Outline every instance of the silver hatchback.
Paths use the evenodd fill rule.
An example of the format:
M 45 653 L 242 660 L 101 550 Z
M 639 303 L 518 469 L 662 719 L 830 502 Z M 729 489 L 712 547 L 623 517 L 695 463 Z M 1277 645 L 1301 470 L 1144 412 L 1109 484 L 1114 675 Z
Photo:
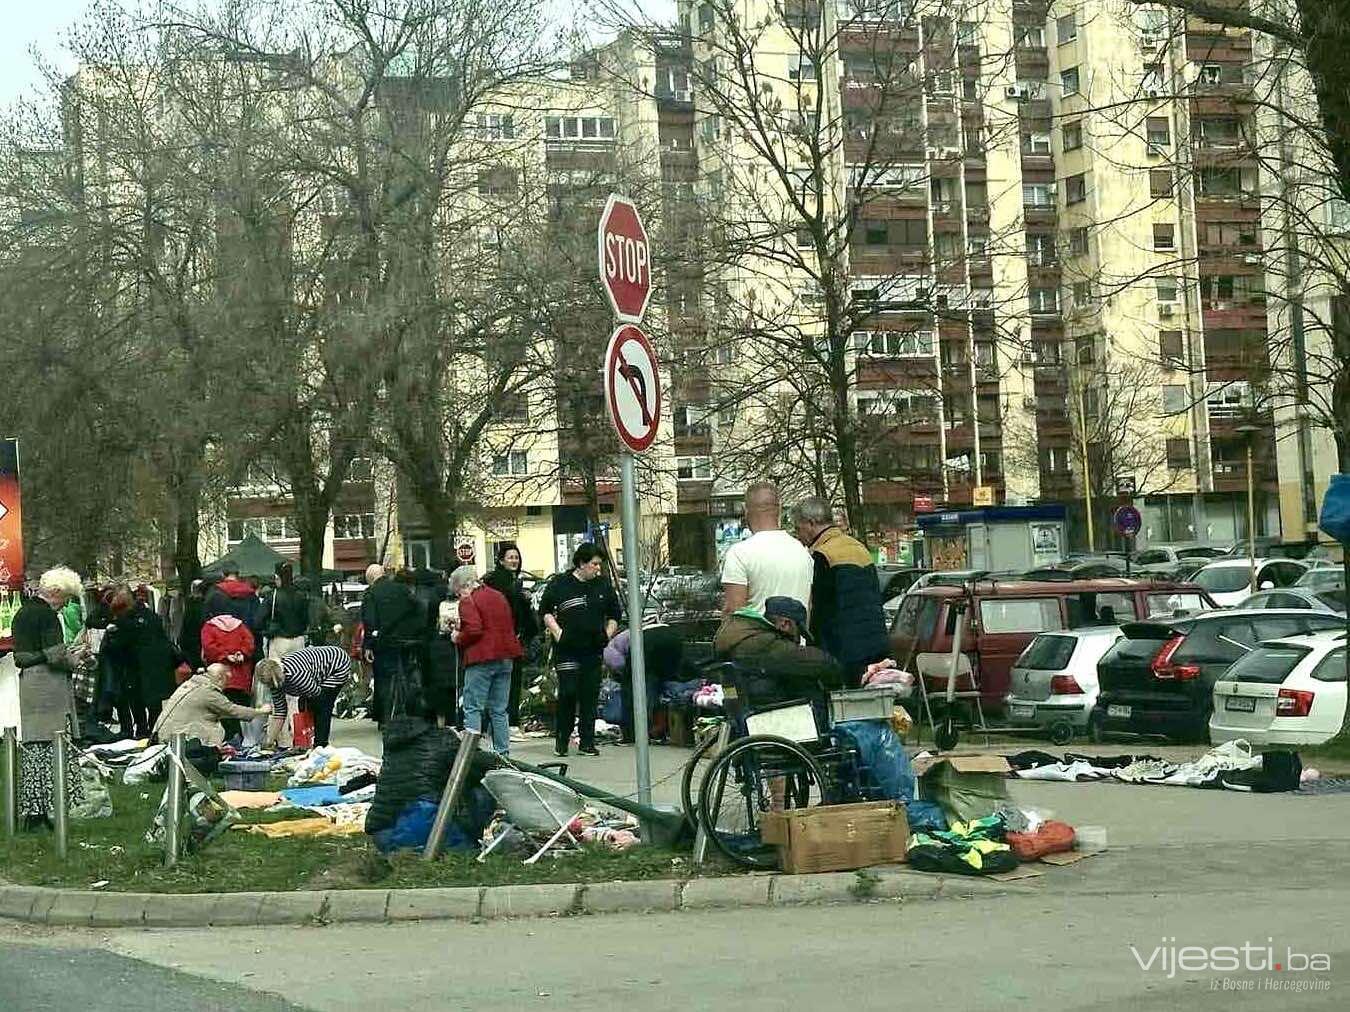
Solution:
M 1086 734 L 1088 719 L 1100 693 L 1096 664 L 1122 634 L 1118 625 L 1041 633 L 1029 644 L 1011 669 L 1009 694 L 1006 698 L 1006 712 L 1011 726 L 1043 728 L 1055 744 L 1066 744 L 1077 734 Z

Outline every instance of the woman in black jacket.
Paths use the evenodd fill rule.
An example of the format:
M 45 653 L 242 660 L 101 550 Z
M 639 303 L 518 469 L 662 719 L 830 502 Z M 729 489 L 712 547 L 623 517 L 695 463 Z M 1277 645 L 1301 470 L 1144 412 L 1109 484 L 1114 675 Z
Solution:
M 522 554 L 516 544 L 507 542 L 499 547 L 496 566 L 484 579 L 484 583 L 503 594 L 511 605 L 516 634 L 522 646 L 528 651 L 530 642 L 538 635 L 539 627 L 529 596 L 524 589 L 521 574 L 523 562 Z M 508 720 L 513 733 L 519 729 L 519 704 L 522 691 L 524 656 L 513 661 L 508 708 Z
M 118 705 L 119 723 L 124 737 L 148 738 L 159 715 L 162 704 L 176 689 L 175 669 L 181 661 L 181 655 L 168 637 L 159 616 L 145 604 L 137 602 L 129 590 L 122 588 L 114 596 L 111 607 L 112 622 L 108 626 L 102 649 L 108 656 L 118 680 Z

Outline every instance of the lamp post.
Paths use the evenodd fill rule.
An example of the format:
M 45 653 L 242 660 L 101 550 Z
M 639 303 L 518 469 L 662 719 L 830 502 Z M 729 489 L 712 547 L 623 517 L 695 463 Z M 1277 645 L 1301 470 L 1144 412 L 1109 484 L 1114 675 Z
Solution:
M 1248 539 L 1250 571 L 1249 582 L 1250 592 L 1254 594 L 1257 590 L 1257 576 L 1255 546 L 1254 470 L 1253 465 L 1253 450 L 1256 436 L 1265 430 L 1262 426 L 1251 421 L 1237 427 L 1235 431 L 1243 435 L 1245 439 Z

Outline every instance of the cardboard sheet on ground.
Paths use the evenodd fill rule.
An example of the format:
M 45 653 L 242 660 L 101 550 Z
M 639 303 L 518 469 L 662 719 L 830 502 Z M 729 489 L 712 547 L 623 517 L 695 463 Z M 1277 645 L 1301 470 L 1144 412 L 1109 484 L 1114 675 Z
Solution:
M 1091 857 L 1100 852 L 1094 851 L 1068 851 L 1059 853 L 1043 855 L 1039 860 L 1043 863 L 1058 866 L 1070 865 Z

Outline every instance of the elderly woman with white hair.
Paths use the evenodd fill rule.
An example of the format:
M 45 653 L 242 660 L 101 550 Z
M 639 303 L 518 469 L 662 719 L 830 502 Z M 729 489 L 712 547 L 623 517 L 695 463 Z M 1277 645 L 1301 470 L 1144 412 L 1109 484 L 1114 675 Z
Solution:
M 74 732 L 77 722 L 71 675 L 82 660 L 79 651 L 66 646 L 58 613 L 68 601 L 81 595 L 82 587 L 79 575 L 66 567 L 56 567 L 41 574 L 36 594 L 28 599 L 13 618 L 14 661 L 19 670 L 20 730 L 23 745 L 18 813 L 29 827 L 50 821 L 53 805 L 54 738 L 63 731 Z M 82 793 L 79 776 L 68 776 L 68 804 L 80 802 Z
M 499 591 L 480 582 L 476 568 L 466 565 L 453 570 L 449 579 L 450 595 L 459 601 L 459 625 L 451 637 L 462 652 L 465 671 L 463 699 L 465 729 L 483 732 L 485 710 L 491 729 L 493 750 L 505 756 L 510 748 L 508 708 L 513 660 L 523 655 L 510 602 Z

